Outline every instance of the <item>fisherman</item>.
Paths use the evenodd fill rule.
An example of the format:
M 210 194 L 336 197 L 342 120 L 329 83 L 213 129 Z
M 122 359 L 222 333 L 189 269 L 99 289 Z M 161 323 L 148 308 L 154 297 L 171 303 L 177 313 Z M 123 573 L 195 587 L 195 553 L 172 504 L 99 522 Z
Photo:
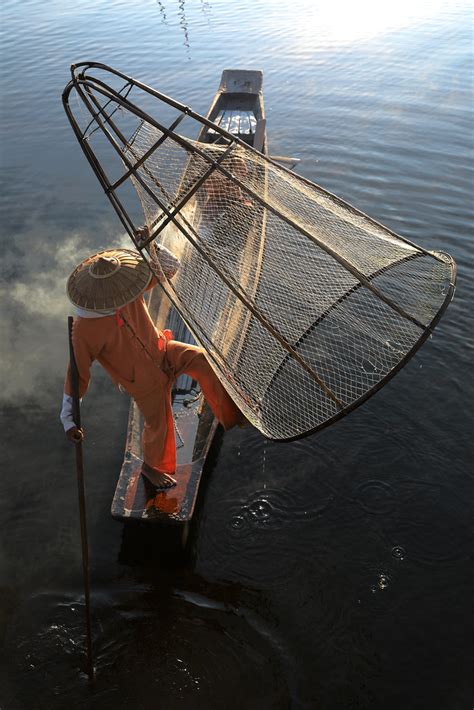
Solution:
M 138 252 L 125 249 L 112 249 L 94 254 L 80 263 L 70 276 L 67 285 L 68 297 L 76 307 L 72 338 L 79 379 L 79 397 L 83 397 L 88 387 L 92 362 L 96 360 L 102 365 L 116 384 L 127 391 L 134 399 L 144 418 L 142 474 L 160 491 L 175 485 L 176 453 L 175 433 L 171 399 L 172 383 L 182 374 L 186 374 L 198 382 L 211 409 L 225 429 L 246 423 L 245 418 L 229 396 L 210 366 L 202 348 L 172 340 L 171 331 L 157 331 L 142 295 L 158 282 Z M 61 419 L 68 439 L 76 444 L 84 438 L 84 431 L 77 427 L 73 419 L 71 375 L 69 367 L 65 381 Z M 161 276 L 160 280 L 172 279 L 179 267 L 179 261 L 168 249 L 151 243 L 150 250 L 152 264 Z M 148 236 L 148 227 L 136 231 L 137 243 Z

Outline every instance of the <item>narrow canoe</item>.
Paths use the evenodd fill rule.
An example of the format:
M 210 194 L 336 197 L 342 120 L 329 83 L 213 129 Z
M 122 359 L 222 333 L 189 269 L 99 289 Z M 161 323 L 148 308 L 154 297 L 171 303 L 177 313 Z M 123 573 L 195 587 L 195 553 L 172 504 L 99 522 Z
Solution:
M 166 491 L 157 493 L 141 476 L 142 454 L 141 438 L 143 426 L 142 417 L 133 400 L 130 409 L 125 454 L 111 509 L 112 515 L 115 519 L 186 524 L 192 517 L 205 461 L 217 429 L 218 423 L 204 399 L 197 384 L 184 374 L 176 381 L 173 391 L 173 409 L 175 421 L 177 452 L 176 486 Z M 248 143 L 261 152 L 267 153 L 267 144 L 262 86 L 262 72 L 246 70 L 223 70 L 220 85 L 207 114 L 208 119 Z M 194 338 L 179 314 L 158 287 L 151 292 L 148 304 L 153 319 L 158 329 L 170 328 L 176 340 L 193 344 Z M 199 141 L 205 143 L 219 143 L 220 135 L 210 127 L 204 127 L 198 137 Z M 258 238 L 263 250 L 264 215 L 258 233 L 249 234 L 248 243 Z

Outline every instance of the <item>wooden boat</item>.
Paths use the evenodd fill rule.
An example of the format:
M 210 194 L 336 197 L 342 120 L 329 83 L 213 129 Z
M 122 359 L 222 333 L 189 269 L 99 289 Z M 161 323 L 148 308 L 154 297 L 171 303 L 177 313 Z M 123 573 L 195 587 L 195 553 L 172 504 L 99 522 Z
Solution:
M 176 381 L 172 396 L 176 431 L 177 453 L 176 487 L 158 493 L 141 475 L 142 456 L 141 437 L 143 425 L 142 416 L 133 401 L 131 405 L 124 459 L 111 508 L 112 516 L 119 520 L 128 520 L 173 523 L 184 525 L 191 519 L 206 458 L 217 429 L 218 423 L 202 396 L 197 385 L 190 377 L 183 375 Z M 207 118 L 260 151 L 266 153 L 267 146 L 262 88 L 262 71 L 224 70 L 218 90 L 208 111 Z M 171 305 L 161 289 L 154 288 L 147 304 L 158 329 L 168 328 L 173 331 L 175 340 L 188 343 L 195 343 L 191 333 L 175 308 Z M 218 143 L 222 137 L 211 127 L 204 126 L 197 140 L 204 143 Z M 249 236 L 248 243 L 257 240 L 263 244 L 264 217 L 262 213 L 261 224 Z

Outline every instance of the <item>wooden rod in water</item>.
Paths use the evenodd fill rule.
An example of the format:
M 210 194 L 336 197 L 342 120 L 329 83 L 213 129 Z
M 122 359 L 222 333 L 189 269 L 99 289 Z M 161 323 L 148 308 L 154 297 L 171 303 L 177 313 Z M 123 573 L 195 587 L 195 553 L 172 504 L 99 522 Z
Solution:
M 90 681 L 94 680 L 94 672 L 92 647 L 90 592 L 89 551 L 88 544 L 86 506 L 83 460 L 82 438 L 75 443 L 76 467 L 81 538 L 82 560 L 85 605 L 86 619 L 87 665 L 87 673 Z M 79 377 L 77 365 L 75 358 L 72 337 L 73 317 L 68 316 L 68 325 L 71 387 L 73 403 L 73 419 L 77 428 L 81 429 L 79 386 Z

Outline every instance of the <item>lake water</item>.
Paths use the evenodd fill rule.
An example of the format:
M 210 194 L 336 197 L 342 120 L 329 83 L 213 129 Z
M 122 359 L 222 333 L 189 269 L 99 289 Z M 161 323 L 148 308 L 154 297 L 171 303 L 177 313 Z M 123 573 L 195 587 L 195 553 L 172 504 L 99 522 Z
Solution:
M 1 710 L 70 708 L 203 709 L 464 709 L 473 705 L 473 542 L 474 478 L 472 470 L 473 234 L 472 11 L 468 2 L 403 0 L 393 3 L 294 0 L 228 3 L 222 0 L 48 1 L 4 2 L 1 10 L 2 228 L 2 465 L 0 507 L 0 609 L 2 649 Z M 296 443 L 274 444 L 250 429 L 227 433 L 213 449 L 193 536 L 194 562 L 187 569 L 173 569 L 161 556 L 159 535 L 132 532 L 110 518 L 109 508 L 123 454 L 128 403 L 98 370 L 83 405 L 97 680 L 91 688 L 81 670 L 84 635 L 80 556 L 73 454 L 58 421 L 67 343 L 65 281 L 77 261 L 122 239 L 120 226 L 76 143 L 61 106 L 61 92 L 69 77 L 69 64 L 84 60 L 100 61 L 119 68 L 204 113 L 225 68 L 262 68 L 271 152 L 303 158 L 298 171 L 426 249 L 443 249 L 455 257 L 459 268 L 457 295 L 430 340 L 384 389 L 346 419 L 317 435 Z

